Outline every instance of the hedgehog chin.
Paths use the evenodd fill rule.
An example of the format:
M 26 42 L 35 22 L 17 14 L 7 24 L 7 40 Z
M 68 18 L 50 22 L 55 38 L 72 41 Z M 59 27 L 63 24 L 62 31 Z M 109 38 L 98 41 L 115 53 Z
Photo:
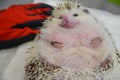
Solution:
M 69 29 L 75 28 L 76 24 L 72 23 L 64 23 L 60 24 L 60 28 L 61 27 Z

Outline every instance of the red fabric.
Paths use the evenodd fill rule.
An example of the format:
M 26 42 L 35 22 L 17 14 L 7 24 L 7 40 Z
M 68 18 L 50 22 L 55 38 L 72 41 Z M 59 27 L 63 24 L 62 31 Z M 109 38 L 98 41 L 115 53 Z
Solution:
M 5 30 L 0 30 L 0 40 L 4 41 L 5 40 L 9 40 L 19 38 L 26 36 L 30 34 L 35 34 L 39 33 L 39 30 L 31 30 L 31 29 L 27 27 L 23 29 L 19 29 Z
M 43 14 L 39 14 L 49 10 L 49 6 L 48 8 L 41 8 L 30 10 L 26 10 L 34 6 L 39 5 L 41 4 L 26 4 L 24 5 L 15 5 L 11 6 L 7 9 L 3 10 L 0 11 L 0 41 L 9 40 L 15 39 L 18 38 L 23 37 L 30 34 L 35 34 L 39 33 L 39 30 L 33 30 L 27 26 L 26 27 L 21 29 L 22 28 L 17 28 L 13 29 L 12 27 L 16 25 L 17 24 L 21 24 L 25 22 L 27 22 L 33 20 L 41 19 L 42 20 L 47 18 L 48 16 Z M 33 16 L 27 16 L 30 15 L 35 14 L 38 13 L 37 15 Z

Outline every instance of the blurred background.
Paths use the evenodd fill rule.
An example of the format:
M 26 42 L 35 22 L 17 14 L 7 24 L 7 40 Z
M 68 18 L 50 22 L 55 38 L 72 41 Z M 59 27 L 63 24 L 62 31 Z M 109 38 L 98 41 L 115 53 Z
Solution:
M 120 6 L 110 2 L 107 0 L 78 0 L 82 5 L 92 8 L 100 9 L 101 10 L 105 10 L 114 14 L 119 14 L 120 16 Z M 6 8 L 11 5 L 14 4 L 20 4 L 31 3 L 35 0 L 0 0 L 0 9 L 2 9 Z M 117 1 L 119 1 L 119 2 L 116 2 L 120 4 L 120 2 L 120 0 L 116 0 Z M 38 1 L 42 1 L 44 0 L 40 0 Z M 115 1 L 115 0 L 112 0 L 114 1 Z

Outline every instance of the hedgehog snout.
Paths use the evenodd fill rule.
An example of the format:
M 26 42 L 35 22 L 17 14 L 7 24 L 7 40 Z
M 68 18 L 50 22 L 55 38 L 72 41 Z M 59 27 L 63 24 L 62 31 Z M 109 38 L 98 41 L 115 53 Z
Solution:
M 74 26 L 78 24 L 78 22 L 72 18 L 67 16 L 63 16 L 62 19 L 62 21 L 60 23 L 60 27 L 71 29 L 75 27 Z

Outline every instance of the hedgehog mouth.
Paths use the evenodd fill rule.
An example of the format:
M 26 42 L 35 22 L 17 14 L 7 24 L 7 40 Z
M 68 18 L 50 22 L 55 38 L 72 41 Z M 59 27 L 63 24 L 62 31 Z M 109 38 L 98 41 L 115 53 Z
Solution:
M 79 24 L 79 22 L 73 22 L 63 21 L 60 23 L 60 27 L 71 29 L 76 27 L 75 26 Z
M 60 24 L 61 27 L 68 28 L 73 28 L 74 24 L 68 23 L 63 23 L 65 24 Z

